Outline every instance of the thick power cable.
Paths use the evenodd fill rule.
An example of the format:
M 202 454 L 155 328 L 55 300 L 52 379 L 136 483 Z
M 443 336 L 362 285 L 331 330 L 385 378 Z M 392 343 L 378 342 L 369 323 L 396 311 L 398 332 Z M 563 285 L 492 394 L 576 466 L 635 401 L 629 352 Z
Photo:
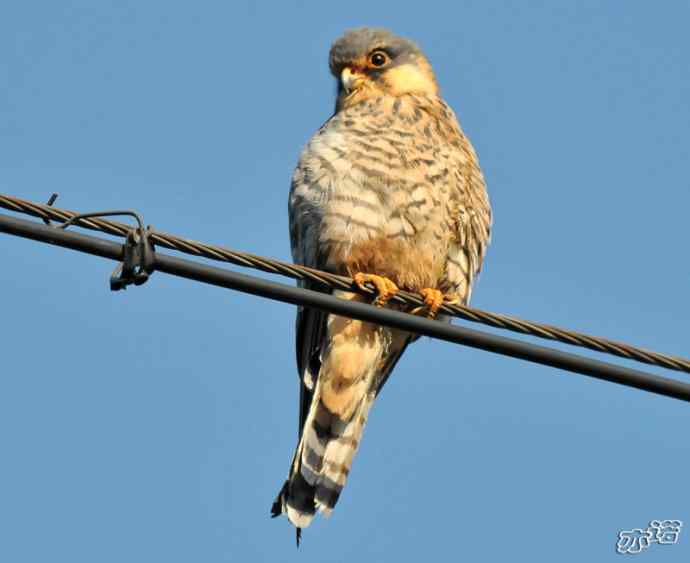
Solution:
M 573 372 L 670 397 L 690 402 L 690 384 L 683 382 L 561 351 L 420 317 L 410 314 L 335 297 L 329 294 L 276 283 L 271 281 L 155 252 L 154 270 L 200 282 L 236 290 L 284 302 L 315 308 L 345 316 L 393 327 L 419 334 Z M 0 233 L 5 233 L 59 246 L 118 261 L 124 258 L 124 245 L 95 237 L 9 216 L 0 215 Z
M 690 360 L 684 358 L 647 350 L 627 344 L 585 334 L 541 323 L 532 322 L 509 316 L 485 311 L 461 305 L 443 305 L 439 311 L 462 319 L 537 337 L 556 341 L 674 370 L 690 373 Z M 154 244 L 188 254 L 226 262 L 300 280 L 309 280 L 324 288 L 341 289 L 362 293 L 350 278 L 252 254 L 237 251 L 216 245 L 208 244 L 153 230 L 148 237 Z M 79 215 L 75 212 L 0 194 L 0 207 L 41 218 L 44 222 L 55 221 L 64 223 Z M 128 224 L 97 218 L 83 218 L 73 222 L 77 226 L 125 238 L 132 228 Z M 420 307 L 422 301 L 419 295 L 402 291 L 392 299 L 397 302 Z M 369 288 L 369 293 L 373 293 L 373 288 Z

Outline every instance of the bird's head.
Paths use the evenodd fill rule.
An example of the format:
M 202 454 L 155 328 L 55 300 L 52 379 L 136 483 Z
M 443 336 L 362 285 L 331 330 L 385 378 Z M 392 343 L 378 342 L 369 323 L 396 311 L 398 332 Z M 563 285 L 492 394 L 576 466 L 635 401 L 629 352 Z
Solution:
M 344 35 L 335 41 L 330 50 L 329 61 L 330 70 L 338 82 L 336 111 L 346 108 L 370 98 L 387 95 L 394 96 L 415 93 L 435 95 L 438 91 L 437 83 L 429 62 L 416 44 L 409 40 L 399 37 L 384 29 L 370 28 L 361 28 L 347 31 Z

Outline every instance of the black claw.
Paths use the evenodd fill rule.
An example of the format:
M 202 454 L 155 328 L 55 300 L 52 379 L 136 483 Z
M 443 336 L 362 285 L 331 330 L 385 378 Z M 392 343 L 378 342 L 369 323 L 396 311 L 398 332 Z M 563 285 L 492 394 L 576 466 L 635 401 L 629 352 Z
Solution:
M 298 549 L 300 545 L 301 535 L 301 528 L 297 527 L 296 530 L 296 543 Z

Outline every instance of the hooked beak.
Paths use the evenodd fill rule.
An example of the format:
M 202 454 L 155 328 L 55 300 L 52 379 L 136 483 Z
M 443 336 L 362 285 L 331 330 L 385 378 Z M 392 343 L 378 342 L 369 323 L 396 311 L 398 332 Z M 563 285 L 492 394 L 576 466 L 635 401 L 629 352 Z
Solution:
M 356 89 L 360 86 L 363 80 L 362 76 L 353 72 L 351 68 L 345 66 L 341 73 L 341 83 L 346 93 L 350 94 Z

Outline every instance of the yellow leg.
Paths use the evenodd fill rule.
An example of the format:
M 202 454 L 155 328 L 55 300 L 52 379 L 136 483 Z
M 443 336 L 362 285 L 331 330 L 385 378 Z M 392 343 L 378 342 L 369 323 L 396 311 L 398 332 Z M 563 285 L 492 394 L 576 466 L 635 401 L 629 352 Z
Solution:
M 444 295 L 440 290 L 432 288 L 425 288 L 420 291 L 420 293 L 423 298 L 425 307 L 427 311 L 427 317 L 431 319 L 435 318 L 440 307 L 444 304 L 450 305 L 459 303 L 457 296 Z
M 353 280 L 356 285 L 362 289 L 365 289 L 365 285 L 368 281 L 376 288 L 377 296 L 373 303 L 375 306 L 384 306 L 399 290 L 396 284 L 389 279 L 378 275 L 358 272 L 353 276 Z

